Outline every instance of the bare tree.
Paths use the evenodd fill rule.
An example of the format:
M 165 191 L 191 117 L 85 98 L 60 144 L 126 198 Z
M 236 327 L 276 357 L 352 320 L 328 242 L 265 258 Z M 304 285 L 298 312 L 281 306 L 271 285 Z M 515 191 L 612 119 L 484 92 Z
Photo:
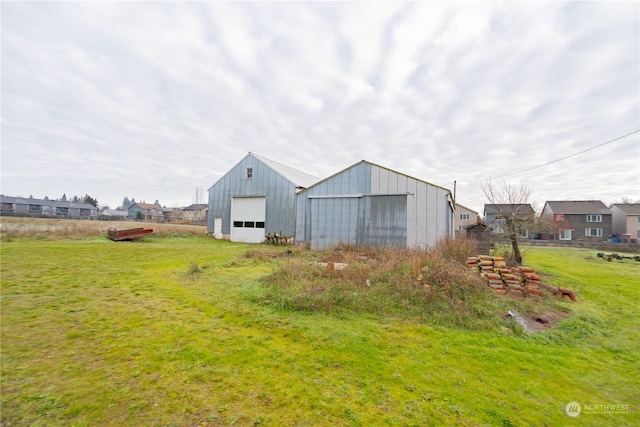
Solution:
M 201 220 L 200 216 L 201 209 L 201 205 L 204 199 L 204 192 L 201 186 L 196 186 L 193 197 L 194 206 L 196 211 L 196 217 L 199 222 Z
M 534 190 L 525 184 L 515 185 L 510 185 L 505 182 L 501 188 L 496 187 L 490 180 L 488 183 L 480 185 L 482 190 L 491 205 L 495 213 L 496 227 L 508 237 L 512 249 L 515 262 L 521 265 L 522 261 L 522 256 L 519 245 L 519 240 L 522 232 L 525 230 L 531 231 L 535 229 L 536 217 L 529 200 Z

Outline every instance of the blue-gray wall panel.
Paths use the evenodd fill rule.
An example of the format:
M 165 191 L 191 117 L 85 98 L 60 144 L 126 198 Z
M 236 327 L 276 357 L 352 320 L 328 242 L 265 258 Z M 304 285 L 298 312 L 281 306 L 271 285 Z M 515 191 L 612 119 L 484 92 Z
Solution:
M 367 162 L 361 162 L 309 188 L 298 195 L 298 206 L 295 241 L 309 243 L 314 249 L 336 245 L 346 240 L 353 243 L 353 231 L 355 226 L 355 243 L 375 246 L 425 247 L 434 245 L 440 238 L 453 236 L 453 211 L 448 190 Z
M 364 205 L 362 220 L 357 232 L 357 244 L 364 246 L 381 246 L 407 247 L 407 195 L 398 195 L 394 196 L 388 195 L 386 196 L 371 196 L 360 199 L 360 203 Z
M 213 227 L 214 217 L 222 218 L 222 231 L 225 235 L 230 233 L 231 223 L 231 201 L 233 197 L 266 197 L 265 234 L 276 232 L 291 236 L 295 234 L 296 211 L 295 186 L 285 178 L 251 155 L 248 155 L 209 189 L 209 197 L 208 233 L 213 233 Z M 246 178 L 246 171 L 248 167 L 254 168 L 252 178 Z
M 311 233 L 312 223 L 316 230 L 322 228 L 322 236 L 337 238 L 341 236 L 349 236 L 353 226 L 352 222 L 357 220 L 356 211 L 358 207 L 351 202 L 342 201 L 340 205 L 318 203 L 317 211 L 312 217 L 310 209 L 314 206 L 308 199 L 313 196 L 369 194 L 371 186 L 371 163 L 361 162 L 301 192 L 297 197 L 296 238 L 297 242 L 307 242 Z M 336 206 L 341 206 L 348 210 L 350 222 L 345 223 L 345 216 Z M 322 214 L 321 218 L 316 218 L 317 214 Z M 336 221 L 339 217 L 341 222 Z

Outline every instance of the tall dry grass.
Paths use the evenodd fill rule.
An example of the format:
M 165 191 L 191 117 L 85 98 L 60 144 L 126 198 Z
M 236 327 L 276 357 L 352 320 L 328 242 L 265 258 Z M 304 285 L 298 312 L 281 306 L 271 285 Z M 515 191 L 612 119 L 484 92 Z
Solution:
M 495 296 L 476 274 L 471 273 L 464 264 L 464 260 L 475 252 L 475 245 L 468 240 L 446 239 L 438 243 L 434 248 L 427 250 L 380 248 L 367 248 L 343 245 L 329 251 L 303 253 L 285 262 L 263 281 L 265 288 L 264 302 L 282 309 L 306 311 L 317 311 L 336 314 L 364 313 L 379 316 L 410 319 L 436 324 L 474 329 L 484 329 L 499 324 Z M 318 261 L 326 262 L 337 262 L 349 264 L 345 269 L 331 271 Z
M 111 226 L 120 229 L 140 228 L 154 228 L 154 235 L 163 236 L 190 235 L 206 235 L 206 226 L 163 223 L 150 223 L 134 221 L 114 221 L 82 220 L 47 218 L 8 217 L 3 215 L 0 219 L 0 233 L 2 241 L 9 241 L 22 238 L 27 239 L 49 240 L 64 239 L 83 239 L 95 237 L 102 235 L 106 237 L 107 231 Z

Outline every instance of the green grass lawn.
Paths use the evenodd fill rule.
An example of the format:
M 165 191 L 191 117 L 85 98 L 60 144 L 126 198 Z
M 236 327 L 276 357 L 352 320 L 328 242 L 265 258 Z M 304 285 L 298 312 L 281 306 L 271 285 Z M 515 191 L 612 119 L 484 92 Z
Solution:
M 2 426 L 208 426 L 221 425 L 429 425 L 500 426 L 631 425 L 640 421 L 640 263 L 629 260 L 608 262 L 596 257 L 596 250 L 535 248 L 526 253 L 525 264 L 534 268 L 548 283 L 576 290 L 579 303 L 562 303 L 571 314 L 553 329 L 533 335 L 514 333 L 508 328 L 485 331 L 471 331 L 370 315 L 333 315 L 285 310 L 263 302 L 264 286 L 259 279 L 275 270 L 282 259 L 264 255 L 245 256 L 251 246 L 194 237 L 150 237 L 138 243 L 112 242 L 103 237 L 78 240 L 47 241 L 19 239 L 2 243 L 1 275 Z M 595 404 L 629 405 L 628 410 L 601 414 L 584 410 Z M 576 418 L 565 415 L 565 405 L 573 400 L 583 405 L 583 412 Z

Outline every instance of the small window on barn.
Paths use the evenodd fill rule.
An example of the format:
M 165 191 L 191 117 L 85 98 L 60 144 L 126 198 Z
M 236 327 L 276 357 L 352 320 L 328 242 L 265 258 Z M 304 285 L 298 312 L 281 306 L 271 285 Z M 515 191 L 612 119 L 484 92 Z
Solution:
M 251 167 L 247 167 L 246 170 L 246 177 L 247 179 L 251 179 L 253 175 L 253 168 Z
M 255 228 L 255 222 L 251 221 L 245 221 L 244 223 L 244 227 L 247 228 Z
M 260 222 L 256 222 L 256 227 L 254 228 L 259 228 L 264 229 L 265 227 L 265 222 L 258 221 Z
M 243 222 L 241 221 L 234 221 L 233 226 L 234 227 L 239 227 L 239 228 L 243 227 Z

